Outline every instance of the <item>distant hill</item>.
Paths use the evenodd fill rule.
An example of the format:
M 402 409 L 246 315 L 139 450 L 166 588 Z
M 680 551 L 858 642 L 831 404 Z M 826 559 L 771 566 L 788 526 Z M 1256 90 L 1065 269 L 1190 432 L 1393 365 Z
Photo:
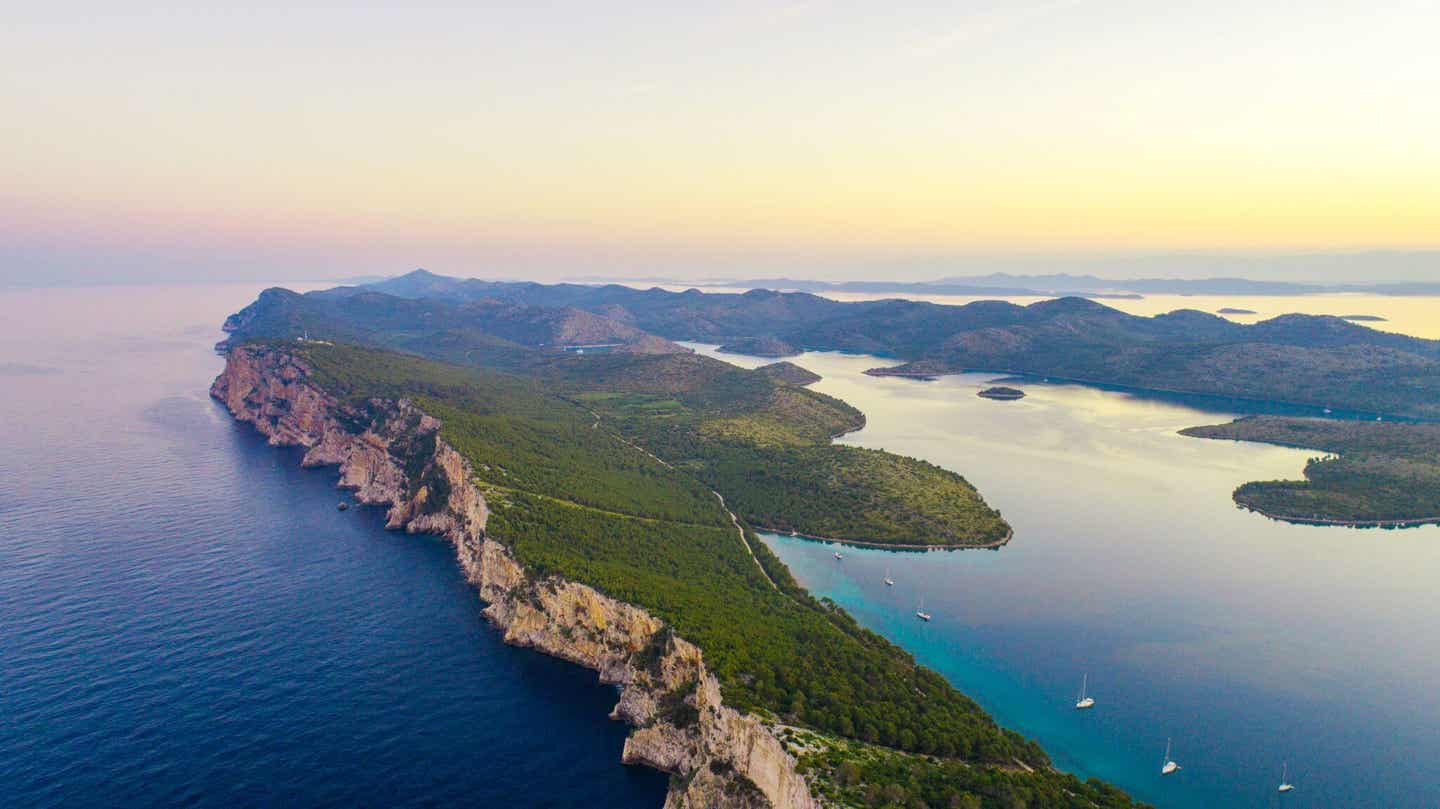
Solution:
M 761 336 L 757 337 L 741 338 L 721 346 L 717 349 L 722 352 L 764 357 L 779 357 L 794 356 L 803 352 L 791 344 L 773 336 Z
M 788 361 L 782 361 L 759 367 L 757 371 L 768 376 L 772 379 L 788 384 L 803 386 L 812 384 L 821 380 L 821 376 L 809 370 Z
M 371 286 L 352 287 L 302 294 L 279 288 L 265 289 L 254 303 L 227 319 L 224 329 L 238 336 L 300 337 L 385 346 L 410 350 L 417 344 L 438 341 L 480 345 L 517 355 L 529 350 L 563 350 L 570 347 L 599 347 L 633 353 L 684 353 L 688 349 L 607 315 L 570 306 L 546 307 L 520 304 L 494 297 L 468 297 L 443 284 L 395 284 L 389 281 Z M 375 291 L 389 286 L 422 294 L 400 296 Z
M 227 324 L 238 336 L 313 336 L 406 348 L 417 341 L 452 341 L 451 356 L 490 344 L 502 360 L 505 350 L 554 350 L 562 342 L 616 342 L 622 350 L 680 350 L 670 339 L 723 343 L 760 339 L 809 348 L 867 353 L 896 359 L 900 364 L 873 373 L 923 376 L 970 370 L 1022 373 L 1141 388 L 1258 399 L 1426 418 L 1440 418 L 1440 342 L 1377 331 L 1336 317 L 1290 314 L 1247 325 L 1195 310 L 1181 310 L 1153 317 L 1134 316 L 1083 298 L 1065 297 L 1022 306 L 994 299 L 956 306 L 897 299 L 846 303 L 806 293 L 754 290 L 741 294 L 568 284 L 549 285 L 454 279 L 419 271 L 382 283 L 302 294 L 270 289 Z

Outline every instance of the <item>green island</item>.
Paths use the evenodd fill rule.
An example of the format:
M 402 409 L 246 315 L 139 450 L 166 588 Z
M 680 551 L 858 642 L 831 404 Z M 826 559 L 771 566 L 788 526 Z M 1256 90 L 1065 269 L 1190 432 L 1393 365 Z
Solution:
M 1440 522 L 1440 424 L 1261 416 L 1242 418 L 1226 424 L 1188 428 L 1181 433 L 1193 437 L 1240 440 L 1322 451 L 1328 455 L 1310 458 L 1304 469 L 1304 480 L 1255 481 L 1242 484 L 1233 493 L 1234 500 L 1241 505 L 1277 519 L 1305 523 L 1367 526 L 1404 525 Z
M 757 537 L 742 544 L 727 513 L 710 489 L 716 485 L 746 523 L 751 513 L 811 498 L 821 502 L 814 512 L 767 514 L 808 526 L 828 513 L 838 523 L 825 529 L 872 535 L 918 523 L 945 528 L 944 537 L 985 538 L 1004 524 L 958 476 L 897 456 L 827 446 L 830 434 L 860 425 L 861 414 L 838 400 L 694 354 L 543 356 L 522 375 L 473 365 L 463 367 L 384 350 L 310 341 L 282 344 L 307 362 L 318 384 L 363 414 L 372 400 L 405 398 L 442 421 L 440 436 L 467 458 L 492 510 L 488 533 L 537 576 L 558 575 L 649 610 L 703 650 L 729 705 L 803 733 L 815 750 L 799 756 L 814 790 L 833 805 L 863 807 L 1132 807 L 1134 802 L 1113 787 L 1053 770 L 1038 745 L 1000 727 L 979 706 L 881 636 L 864 629 L 833 603 L 811 597 Z M 745 475 L 787 455 L 823 471 L 800 477 L 777 502 L 763 497 L 779 480 Z M 859 495 L 825 481 L 862 475 L 884 495 Z M 937 485 L 963 497 L 958 508 L 912 490 Z

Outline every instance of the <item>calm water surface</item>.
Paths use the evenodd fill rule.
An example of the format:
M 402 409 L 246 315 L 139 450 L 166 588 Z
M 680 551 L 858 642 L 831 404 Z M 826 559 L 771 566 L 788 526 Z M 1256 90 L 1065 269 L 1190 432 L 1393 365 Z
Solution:
M 1297 476 L 1308 453 L 1289 449 L 1180 437 L 1179 427 L 1225 421 L 1232 415 L 1078 386 L 1026 385 L 1027 399 L 1000 403 L 974 395 L 989 375 L 956 375 L 933 382 L 863 376 L 860 371 L 884 362 L 868 357 L 812 352 L 794 360 L 825 377 L 815 388 L 842 397 L 867 413 L 867 428 L 842 440 L 923 458 L 964 474 L 1015 528 L 1015 540 L 1000 551 L 904 553 L 852 548 L 836 563 L 832 546 L 775 535 L 766 539 L 806 586 L 841 603 L 863 623 L 904 646 L 983 704 L 999 721 L 1039 740 L 1062 768 L 1112 780 L 1160 807 L 1440 807 L 1440 598 L 1440 528 L 1362 530 L 1288 525 L 1235 509 L 1228 495 L 1241 481 Z M 1084 673 L 1099 706 L 1089 713 L 1072 709 Z M 1158 774 L 1168 736 L 1181 773 L 1164 779 Z M 1298 790 L 1282 797 L 1275 790 L 1285 760 Z M 922 623 L 913 616 L 921 596 L 934 622 Z M 752 366 L 767 361 L 719 353 L 725 359 Z
M 333 472 L 298 469 L 298 452 L 271 448 L 205 396 L 222 363 L 211 351 L 222 316 L 253 299 L 258 286 L 0 292 L 0 807 L 294 806 L 657 807 L 664 801 L 664 776 L 618 764 L 625 728 L 605 719 L 617 696 L 591 673 L 534 653 L 505 647 L 480 618 L 481 604 L 455 567 L 451 549 L 436 540 L 384 532 L 379 514 L 365 509 L 337 512 Z

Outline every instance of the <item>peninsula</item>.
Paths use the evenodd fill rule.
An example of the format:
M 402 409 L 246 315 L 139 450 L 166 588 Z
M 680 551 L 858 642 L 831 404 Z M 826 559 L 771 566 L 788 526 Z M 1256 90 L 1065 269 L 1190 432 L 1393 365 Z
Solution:
M 1192 309 L 1139 318 L 1082 298 L 1062 298 L 1021 306 L 995 300 L 952 306 L 896 299 L 845 303 L 807 294 L 755 290 L 742 294 L 566 284 L 505 283 L 453 278 L 418 271 L 378 283 L 306 293 L 270 289 L 227 322 L 233 339 L 310 337 L 414 353 L 460 365 L 476 365 L 564 382 L 560 349 L 580 342 L 603 345 L 612 363 L 631 357 L 671 358 L 684 352 L 675 339 L 750 347 L 755 340 L 885 356 L 897 363 L 867 373 L 921 380 L 966 370 L 1036 375 L 1071 382 L 1340 410 L 1411 419 L 1440 419 L 1440 342 L 1383 332 L 1336 317 L 1291 314 L 1246 325 Z M 962 529 L 917 515 L 927 486 L 956 487 L 951 511 L 970 512 L 974 490 L 936 468 L 911 476 L 908 461 L 828 449 L 828 434 L 856 428 L 832 410 L 800 432 L 712 407 L 701 378 L 673 359 L 661 359 L 643 382 L 634 380 L 587 405 L 609 417 L 637 443 L 663 442 L 715 489 L 733 488 L 733 504 L 752 524 L 849 541 L 983 546 L 1005 533 L 997 520 L 981 519 Z M 845 486 L 856 499 L 848 506 L 881 506 L 861 521 L 839 520 L 835 501 L 811 495 L 832 486 Z M 1435 513 L 1425 504 L 1377 512 L 1376 520 L 1425 519 Z M 1366 476 L 1359 474 L 1331 480 L 1332 490 L 1358 496 Z M 1349 510 L 1316 511 L 1326 520 L 1347 521 Z M 1426 439 L 1417 432 L 1411 456 L 1423 457 Z M 795 396 L 783 393 L 772 400 L 782 411 Z M 682 388 L 696 398 L 674 399 Z M 570 379 L 585 394 L 585 379 Z
M 488 605 L 485 613 L 508 640 L 587 666 L 623 688 L 613 716 L 633 726 L 623 759 L 672 773 L 670 807 L 856 806 L 852 778 L 926 805 L 1004 806 L 1018 797 L 1034 807 L 1131 807 L 1133 801 L 1107 785 L 1054 771 L 1038 746 L 1004 729 L 939 676 L 835 607 L 812 598 L 750 529 L 752 525 L 791 525 L 819 535 L 902 544 L 985 546 L 1008 536 L 1009 528 L 962 477 L 914 459 L 830 444 L 830 436 L 862 426 L 863 416 L 845 403 L 760 371 L 747 371 L 681 350 L 628 350 L 646 337 L 613 333 L 622 350 L 580 355 L 564 350 L 548 331 L 572 320 L 529 311 L 505 320 L 538 324 L 527 345 L 473 328 L 477 320 L 425 318 L 436 330 L 420 341 L 402 318 L 289 319 L 265 304 L 231 318 L 226 369 L 213 394 L 276 443 L 304 446 L 308 465 L 335 464 L 357 502 L 387 507 L 391 528 L 445 536 Z M 305 341 L 259 332 L 300 325 Z M 288 301 L 293 293 L 270 291 L 261 300 Z M 360 297 L 361 309 L 394 302 Z
M 1363 526 L 1401 526 L 1440 522 L 1440 424 L 1262 416 L 1239 419 L 1228 424 L 1189 428 L 1181 433 L 1193 437 L 1251 441 L 1321 451 L 1328 454 L 1310 458 L 1304 469 L 1304 480 L 1246 482 L 1232 494 L 1236 503 L 1276 519 L 1307 524 Z

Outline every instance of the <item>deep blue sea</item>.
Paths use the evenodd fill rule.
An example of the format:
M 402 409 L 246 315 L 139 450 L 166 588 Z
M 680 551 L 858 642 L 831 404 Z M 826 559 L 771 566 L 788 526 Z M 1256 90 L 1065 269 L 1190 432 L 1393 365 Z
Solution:
M 181 286 L 0 292 L 0 806 L 7 807 L 535 807 L 659 807 L 664 797 L 664 776 L 618 763 L 626 728 L 605 718 L 617 696 L 592 673 L 531 652 L 506 647 L 480 617 L 481 602 L 461 578 L 449 547 L 433 539 L 385 532 L 379 513 L 361 508 L 339 513 L 332 471 L 299 469 L 297 452 L 270 448 L 248 427 L 236 424 L 205 392 L 223 363 L 211 350 L 222 318 L 253 298 L 259 286 Z
M 776 535 L 766 540 L 810 591 L 837 600 L 861 622 L 915 653 L 1008 726 L 1038 740 L 1062 769 L 1111 781 L 1164 809 L 1324 808 L 1329 809 L 1436 809 L 1440 801 L 1440 527 L 1361 529 L 1289 525 L 1235 508 L 1229 494 L 1242 481 L 1298 477 L 1309 451 L 1178 436 L 1182 427 L 1229 421 L 1213 400 L 1147 397 L 1081 386 L 1022 383 L 1028 397 L 1003 403 L 975 396 L 992 375 L 953 375 L 932 382 L 865 376 L 864 369 L 890 363 L 873 357 L 811 352 L 793 360 L 825 377 L 815 388 L 841 397 L 866 412 L 867 426 L 841 441 L 921 457 L 965 475 L 1016 529 L 1012 543 L 998 550 L 919 553 L 850 548 L 836 561 L 836 546 Z M 1073 708 L 1084 675 L 1097 705 L 1084 713 Z M 1168 738 L 1181 772 L 1162 778 L 1159 768 Z M 1276 792 L 1285 763 L 1295 792 Z M 751 366 L 769 361 L 718 353 L 720 358 Z M 931 623 L 914 616 L 922 597 Z

